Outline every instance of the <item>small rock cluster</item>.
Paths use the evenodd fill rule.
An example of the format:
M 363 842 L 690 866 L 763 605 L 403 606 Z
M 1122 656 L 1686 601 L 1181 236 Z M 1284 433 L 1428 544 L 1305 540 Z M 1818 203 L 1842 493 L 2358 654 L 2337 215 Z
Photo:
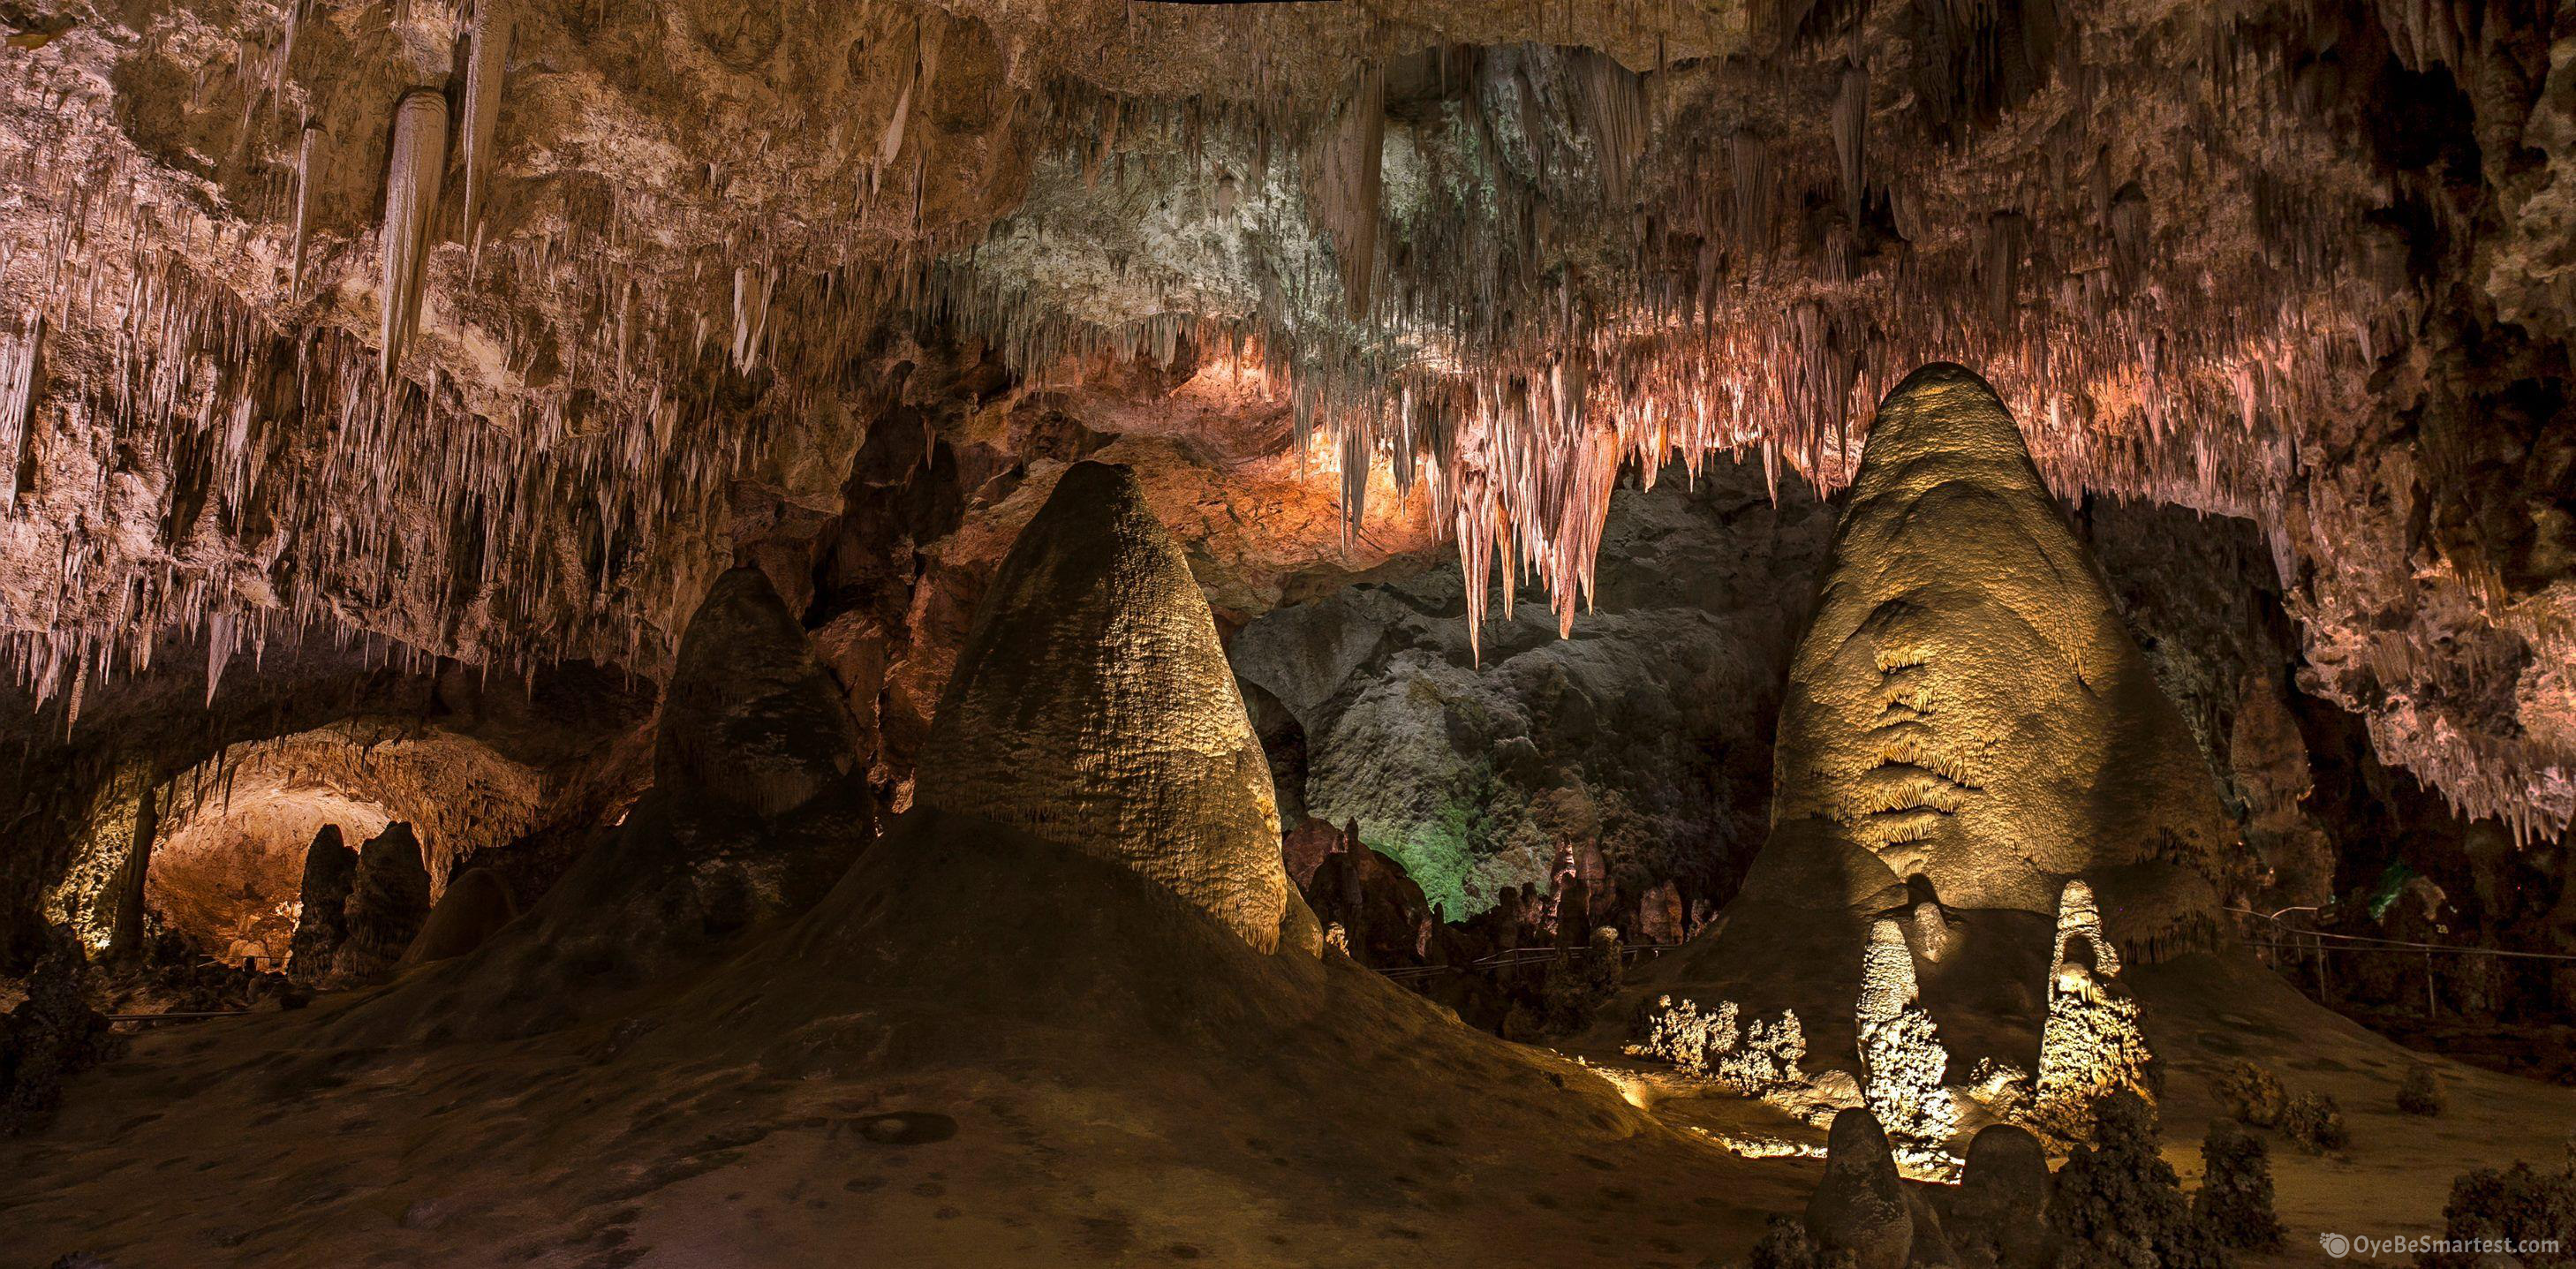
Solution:
M 2207 1174 L 2200 1191 L 2187 1195 L 2157 1150 L 2153 1109 L 2133 1091 L 2117 1090 L 2093 1110 L 2094 1136 L 2052 1177 L 2043 1139 L 2014 1124 L 1991 1124 L 1971 1138 L 1957 1186 L 1930 1185 L 1905 1181 L 1888 1134 L 1866 1106 L 1842 1110 L 1830 1127 L 1825 1175 L 1800 1220 L 1776 1216 L 1748 1260 L 1752 1269 L 1904 1269 L 1909 1266 L 1974 1266 L 1978 1269 L 2214 1269 L 2229 1263 L 2229 1249 L 2269 1250 L 2282 1244 L 2269 1163 L 2262 1140 L 2227 1120 L 2215 1124 L 2203 1150 Z M 2478 1192 L 2512 1188 L 2496 1182 Z

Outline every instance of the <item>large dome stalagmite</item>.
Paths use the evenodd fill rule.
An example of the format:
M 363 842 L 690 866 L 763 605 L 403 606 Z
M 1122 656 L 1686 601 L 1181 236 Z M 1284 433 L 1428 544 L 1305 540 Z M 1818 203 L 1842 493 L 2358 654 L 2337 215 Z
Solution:
M 2054 915 L 2068 880 L 2082 878 L 2101 896 L 2111 937 L 2138 961 L 2211 946 L 2217 938 L 2215 878 L 2242 864 L 2207 761 L 2137 649 L 2093 561 L 2041 480 L 2012 417 L 1980 376 L 1939 362 L 1909 375 L 1883 402 L 1827 557 L 1813 615 L 1792 659 L 1778 730 L 1772 830 L 1724 924 L 1662 977 L 1765 1011 L 1794 1007 L 1818 1034 L 1840 1036 L 1873 926 L 1886 917 L 1907 925 L 1932 1007 L 1966 1012 L 1954 1029 L 1980 1051 L 2014 1048 L 2038 1022 Z
M 2216 874 L 2236 841 L 2207 760 L 2139 652 L 2093 562 L 2034 467 L 2015 422 L 1983 379 L 1956 365 L 1932 364 L 1907 377 L 1882 403 L 1831 549 L 1814 615 L 1795 655 L 1779 729 L 1774 820 L 1823 819 L 1885 866 L 1891 885 L 1922 878 L 1944 906 L 2053 914 L 2066 879 L 2162 861 Z
M 986 818 L 1126 865 L 1219 919 L 1261 951 L 1287 944 L 1311 951 L 1321 935 L 1285 877 L 1272 775 L 1217 637 L 1211 611 L 1182 554 L 1124 467 L 1087 461 L 1069 467 L 999 567 L 964 646 L 919 760 L 915 798 L 918 805 Z

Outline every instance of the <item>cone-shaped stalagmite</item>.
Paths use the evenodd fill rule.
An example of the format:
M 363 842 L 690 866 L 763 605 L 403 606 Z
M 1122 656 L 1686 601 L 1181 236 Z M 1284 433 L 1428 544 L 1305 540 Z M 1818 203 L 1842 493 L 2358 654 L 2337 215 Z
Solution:
M 656 736 L 655 787 L 666 794 L 730 802 L 765 817 L 791 811 L 850 772 L 856 761 L 856 730 L 837 689 L 816 660 L 799 626 L 763 573 L 745 565 L 721 574 L 683 634 Z
M 298 981 L 314 981 L 328 975 L 336 950 L 347 934 L 342 912 L 356 880 L 358 853 L 345 845 L 338 825 L 325 824 L 318 830 L 306 857 L 300 891 L 300 915 L 292 938 L 288 973 Z
M 491 870 L 475 867 L 453 877 L 400 961 L 403 968 L 464 955 L 474 950 L 517 914 L 506 884 Z
M 1145 503 L 1129 469 L 1083 462 L 1070 468 L 1006 557 L 977 615 L 918 762 L 917 804 L 993 820 L 1122 864 L 1156 881 L 1267 952 L 1283 941 L 1311 951 L 1320 937 L 1284 875 L 1271 777 L 1216 634 L 1210 609 L 1180 550 Z

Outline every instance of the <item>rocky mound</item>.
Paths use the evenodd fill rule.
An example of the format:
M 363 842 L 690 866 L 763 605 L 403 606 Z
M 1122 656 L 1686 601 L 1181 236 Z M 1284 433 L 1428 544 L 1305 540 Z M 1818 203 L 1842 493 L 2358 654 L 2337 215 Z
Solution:
M 1218 919 L 1265 953 L 1283 945 L 1313 953 L 1321 933 L 1285 876 L 1272 776 L 1215 631 L 1208 604 L 1180 549 L 1144 501 L 1130 470 L 1120 466 L 1085 461 L 1070 468 L 1006 556 L 978 613 L 919 758 L 915 799 L 919 806 L 981 816 L 1122 864 Z
M 620 999 L 649 997 L 672 977 L 705 967 L 752 935 L 804 911 L 829 890 L 869 838 L 876 812 L 856 756 L 855 731 L 837 690 L 815 660 L 793 616 L 758 569 L 743 567 L 720 576 L 685 633 L 657 733 L 655 787 L 522 916 L 468 954 L 439 961 L 346 1015 L 347 1036 L 378 1043 L 427 1035 L 518 1035 L 553 1029 L 617 1008 Z M 470 924 L 498 926 L 487 901 Z

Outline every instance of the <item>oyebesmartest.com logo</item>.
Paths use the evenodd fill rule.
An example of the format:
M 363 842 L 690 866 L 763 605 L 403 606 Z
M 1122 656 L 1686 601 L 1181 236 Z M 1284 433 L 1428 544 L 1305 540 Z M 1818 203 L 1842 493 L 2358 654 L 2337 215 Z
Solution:
M 2428 1235 L 2379 1237 L 2328 1232 L 2320 1235 L 2321 1246 L 2330 1258 L 2341 1259 L 2354 1254 L 2373 1258 L 2452 1254 L 2528 1256 L 2558 1253 L 2562 1245 L 2559 1239 L 2521 1239 L 2487 1238 L 2446 1239 Z

